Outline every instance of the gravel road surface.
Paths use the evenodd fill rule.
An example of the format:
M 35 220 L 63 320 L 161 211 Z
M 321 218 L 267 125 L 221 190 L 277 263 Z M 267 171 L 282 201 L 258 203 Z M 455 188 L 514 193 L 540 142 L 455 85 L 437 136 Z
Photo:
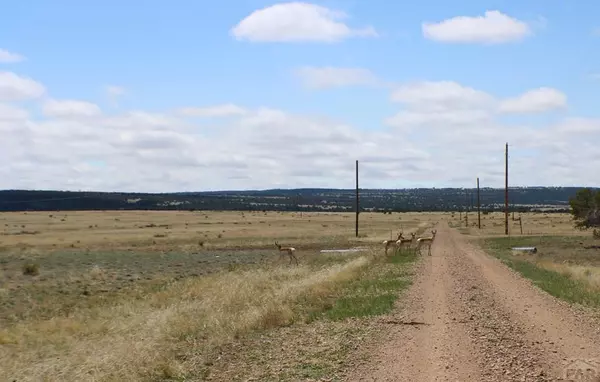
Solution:
M 599 320 L 589 312 L 556 299 L 537 288 L 497 260 L 466 240 L 463 236 L 450 228 L 439 227 L 431 256 L 425 255 L 418 267 L 415 282 L 405 297 L 391 320 L 387 321 L 389 332 L 385 342 L 370 349 L 370 361 L 355 368 L 348 377 L 348 381 L 544 381 L 600 381 L 600 331 Z

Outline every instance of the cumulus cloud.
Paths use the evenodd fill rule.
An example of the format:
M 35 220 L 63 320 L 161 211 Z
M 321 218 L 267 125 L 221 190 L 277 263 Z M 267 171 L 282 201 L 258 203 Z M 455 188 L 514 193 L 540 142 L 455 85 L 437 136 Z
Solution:
M 351 86 L 372 86 L 380 84 L 379 80 L 370 70 L 362 68 L 324 67 L 315 67 L 305 66 L 295 70 L 294 73 L 301 81 L 304 86 L 311 89 L 321 89 Z
M 8 50 L 0 49 L 0 63 L 17 63 L 25 60 L 25 57 L 19 54 L 7 51 Z
M 392 101 L 407 104 L 414 108 L 421 108 L 429 110 L 435 109 L 440 110 L 470 109 L 489 106 L 493 101 L 493 97 L 486 93 L 467 86 L 462 85 L 452 81 L 423 81 L 399 86 L 393 92 L 391 97 Z
M 42 109 L 45 116 L 50 117 L 64 118 L 93 117 L 101 114 L 100 108 L 96 105 L 90 102 L 75 100 L 59 100 L 49 99 L 44 102 Z
M 231 189 L 261 189 L 275 187 L 354 187 L 354 160 L 360 160 L 362 186 L 367 188 L 415 186 L 465 186 L 478 175 L 484 186 L 502 186 L 504 142 L 511 143 L 511 173 L 511 184 L 530 185 L 565 185 L 598 184 L 588 170 L 600 166 L 600 157 L 593 142 L 600 140 L 600 120 L 569 117 L 545 127 L 500 123 L 497 117 L 502 99 L 463 84 L 447 81 L 404 84 L 395 89 L 391 97 L 406 108 L 388 128 L 364 129 L 320 115 L 297 114 L 269 107 L 249 108 L 234 104 L 197 106 L 182 113 L 185 108 L 162 112 L 135 110 L 109 113 L 88 102 L 72 100 L 44 100 L 41 106 L 46 108 L 45 118 L 34 118 L 16 103 L 0 102 L 0 162 L 0 188 L 34 188 L 83 190 L 156 192 Z M 229 116 L 223 120 L 193 120 L 190 116 Z
M 499 114 L 514 114 L 539 113 L 567 108 L 567 97 L 561 92 L 552 88 L 543 87 L 527 91 L 518 96 L 505 99 L 499 99 L 492 94 L 450 81 L 424 81 L 401 85 L 394 90 L 391 95 L 391 100 L 404 105 L 405 109 L 385 120 L 387 125 L 406 130 L 430 126 L 454 126 L 477 125 L 484 123 L 489 123 Z
M 341 21 L 349 17 L 344 12 L 305 2 L 288 2 L 273 5 L 254 11 L 232 28 L 230 32 L 236 39 L 257 42 L 337 42 L 352 37 L 373 37 L 378 35 L 373 27 L 353 28 Z
M 218 105 L 207 107 L 186 107 L 178 109 L 177 113 L 183 116 L 196 117 L 222 117 L 237 116 L 242 115 L 246 113 L 246 109 L 234 104 L 228 104 Z
M 422 23 L 422 31 L 425 38 L 436 41 L 446 43 L 482 43 L 495 44 L 519 41 L 532 34 L 530 26 L 526 23 L 496 10 L 492 11 L 486 11 L 483 16 L 459 16 L 451 18 L 438 22 L 426 22 Z
M 29 116 L 28 112 L 22 109 L 12 105 L 0 103 L 0 121 L 9 121 L 22 120 L 26 120 Z
M 557 109 L 563 109 L 567 107 L 567 98 L 565 94 L 555 89 L 544 87 L 528 91 L 518 97 L 512 98 L 502 101 L 499 107 L 500 111 L 506 113 L 537 113 Z
M 17 101 L 42 97 L 41 96 L 45 93 L 45 87 L 41 84 L 29 78 L 20 76 L 12 72 L 0 72 L 0 101 Z
M 398 147 L 403 147 L 405 142 L 409 142 L 431 154 L 434 165 L 428 179 L 446 179 L 440 185 L 461 183 L 461 179 L 481 177 L 487 185 L 501 186 L 503 174 L 503 151 L 505 142 L 509 142 L 511 153 L 517 153 L 511 160 L 511 183 L 518 185 L 594 185 L 600 181 L 589 169 L 600 164 L 600 158 L 590 142 L 600 139 L 600 119 L 594 119 L 567 117 L 554 124 L 543 126 L 518 123 L 501 123 L 499 117 L 506 113 L 540 113 L 555 109 L 565 109 L 567 97 L 556 89 L 542 88 L 525 91 L 519 96 L 503 99 L 458 83 L 442 81 L 437 83 L 423 82 L 400 86 L 392 95 L 392 99 L 404 106 L 404 110 L 387 119 L 386 123 L 398 133 Z M 559 175 L 552 170 L 557 163 L 569 170 Z

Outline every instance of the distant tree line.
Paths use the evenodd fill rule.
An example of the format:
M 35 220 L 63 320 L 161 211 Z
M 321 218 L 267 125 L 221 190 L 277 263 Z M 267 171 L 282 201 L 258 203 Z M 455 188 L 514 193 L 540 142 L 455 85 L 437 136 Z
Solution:
M 329 211 L 334 212 L 355 211 L 355 191 L 346 189 L 279 189 L 261 191 L 196 192 L 176 193 L 143 193 L 47 191 L 9 190 L 0 191 L 0 211 L 105 210 L 217 210 L 276 211 Z M 395 212 L 476 210 L 476 189 L 442 188 L 383 190 L 370 189 L 360 190 L 360 207 L 362 211 Z M 527 211 L 553 206 L 555 211 L 568 211 L 574 204 L 569 200 L 583 189 L 575 187 L 535 187 L 533 188 L 513 188 L 509 190 L 511 211 Z M 499 211 L 504 209 L 504 189 L 482 188 L 481 193 L 481 205 L 483 211 Z M 598 192 L 587 188 L 597 196 Z

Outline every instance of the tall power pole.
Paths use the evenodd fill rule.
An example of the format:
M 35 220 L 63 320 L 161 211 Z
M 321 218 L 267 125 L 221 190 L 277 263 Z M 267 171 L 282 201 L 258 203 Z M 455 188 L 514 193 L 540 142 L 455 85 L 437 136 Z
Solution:
M 468 213 L 469 209 L 468 200 L 468 189 L 465 189 L 465 227 L 468 227 Z
M 480 190 L 479 177 L 477 177 L 477 202 L 478 220 L 478 228 L 481 229 L 481 225 L 480 206 Z
M 506 143 L 505 150 L 505 235 L 509 235 L 509 225 L 508 221 L 509 209 L 508 185 L 508 143 Z
M 358 237 L 359 217 L 359 185 L 358 164 L 358 160 L 356 160 L 356 211 L 355 232 L 355 236 Z

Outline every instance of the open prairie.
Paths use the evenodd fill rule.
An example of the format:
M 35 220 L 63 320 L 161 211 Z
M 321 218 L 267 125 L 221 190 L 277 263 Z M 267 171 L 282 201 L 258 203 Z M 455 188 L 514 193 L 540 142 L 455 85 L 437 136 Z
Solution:
M 314 321 L 322 313 L 327 317 L 352 317 L 390 310 L 399 292 L 408 281 L 411 256 L 380 264 L 383 253 L 381 242 L 390 237 L 390 231 L 422 232 L 440 218 L 440 214 L 361 214 L 360 236 L 355 238 L 354 214 L 250 212 L 31 212 L 0 214 L 0 349 L 1 379 L 36 380 L 137 380 L 208 376 L 217 365 L 215 351 L 260 328 L 285 327 L 294 322 Z M 274 244 L 275 240 L 285 246 L 294 246 L 300 266 L 291 266 L 286 253 L 282 259 Z M 286 371 L 292 378 L 303 372 L 301 358 Z M 320 253 L 320 249 L 345 249 L 360 247 L 355 253 Z M 269 375 L 269 368 L 260 368 L 261 379 Z M 380 272 L 387 273 L 382 277 L 373 278 Z
M 419 380 L 449 376 L 463 381 L 551 380 L 564 371 L 557 365 L 566 358 L 595 359 L 598 340 L 592 328 L 578 322 L 594 323 L 594 316 L 562 305 L 555 297 L 592 308 L 600 306 L 597 296 L 598 242 L 590 233 L 575 230 L 568 214 L 515 213 L 521 221 L 509 219 L 511 236 L 505 238 L 503 213 L 481 214 L 482 230 L 477 229 L 477 213 L 468 214 L 468 227 L 462 213 L 361 213 L 358 238 L 354 236 L 354 214 L 335 213 L 99 211 L 95 212 L 25 212 L 0 214 L 0 379 L 24 381 L 212 380 L 227 381 L 368 380 L 377 376 L 387 380 Z M 385 256 L 382 242 L 399 232 L 431 235 L 432 228 L 437 232 L 431 256 L 405 252 Z M 275 242 L 296 248 L 297 266 L 275 248 Z M 510 250 L 517 245 L 537 246 L 538 252 L 530 255 Z M 339 249 L 349 252 L 320 252 Z

